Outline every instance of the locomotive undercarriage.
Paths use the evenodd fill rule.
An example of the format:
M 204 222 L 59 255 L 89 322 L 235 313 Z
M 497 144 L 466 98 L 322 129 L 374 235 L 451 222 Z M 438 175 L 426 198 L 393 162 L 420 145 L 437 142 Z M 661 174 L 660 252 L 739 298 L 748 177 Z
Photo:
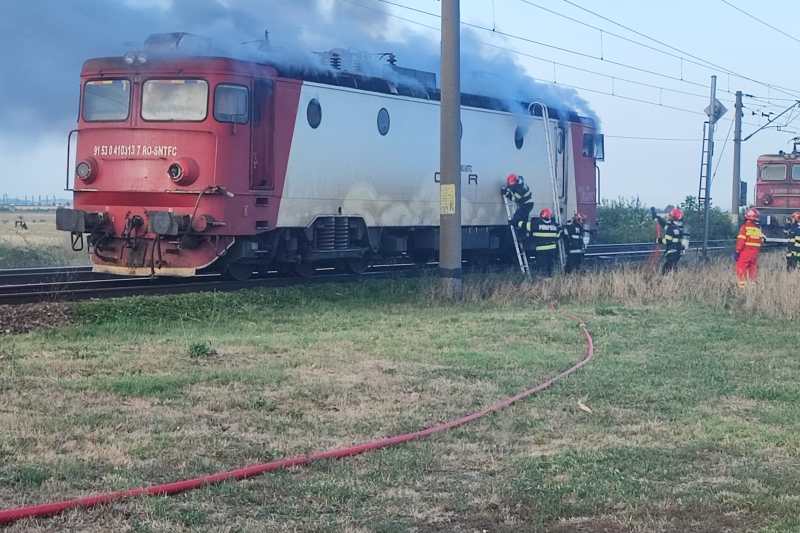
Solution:
M 282 228 L 250 238 L 239 238 L 219 266 L 230 276 L 239 279 L 249 276 L 256 271 L 273 269 L 283 273 L 293 272 L 304 277 L 312 276 L 317 268 L 338 268 L 354 273 L 362 273 L 377 262 L 409 262 L 424 264 L 436 260 L 438 253 L 438 227 L 367 227 L 362 218 L 342 216 L 326 216 L 318 218 L 307 228 Z M 472 226 L 462 228 L 462 238 L 464 259 L 482 265 L 506 259 L 510 248 L 508 226 Z
M 264 273 L 274 270 L 310 278 L 318 268 L 334 268 L 360 274 L 377 262 L 409 262 L 424 264 L 436 260 L 438 253 L 438 227 L 368 227 L 362 217 L 344 216 L 319 216 L 306 228 L 280 228 L 251 236 L 236 236 L 209 234 L 194 231 L 192 221 L 188 216 L 158 211 L 127 215 L 122 230 L 116 233 L 106 214 L 63 209 L 57 215 L 58 228 L 71 232 L 74 250 L 84 248 L 84 238 L 96 271 L 120 275 L 188 277 L 206 271 L 218 271 L 235 280 L 244 280 L 259 272 Z M 477 264 L 486 264 L 504 259 L 510 247 L 507 226 L 465 226 L 462 231 L 463 254 L 465 259 Z

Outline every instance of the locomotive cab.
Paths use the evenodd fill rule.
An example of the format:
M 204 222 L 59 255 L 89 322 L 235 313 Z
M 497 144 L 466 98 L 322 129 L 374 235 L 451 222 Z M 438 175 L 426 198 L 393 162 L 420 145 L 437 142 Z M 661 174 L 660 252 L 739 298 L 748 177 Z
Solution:
M 68 139 L 75 149 L 74 172 L 67 176 L 67 188 L 74 191 L 74 209 L 60 209 L 57 215 L 57 228 L 73 233 L 73 247 L 80 247 L 85 232 L 95 271 L 131 275 L 191 276 L 223 257 L 255 256 L 259 245 L 236 246 L 237 238 L 251 236 L 274 226 L 277 218 L 275 178 L 278 172 L 274 155 L 275 122 L 288 119 L 275 112 L 275 101 L 296 99 L 297 91 L 286 83 L 276 92 L 274 68 L 264 65 L 244 65 L 239 61 L 225 58 L 148 55 L 142 51 L 122 57 L 87 60 L 81 75 L 81 96 L 78 126 Z

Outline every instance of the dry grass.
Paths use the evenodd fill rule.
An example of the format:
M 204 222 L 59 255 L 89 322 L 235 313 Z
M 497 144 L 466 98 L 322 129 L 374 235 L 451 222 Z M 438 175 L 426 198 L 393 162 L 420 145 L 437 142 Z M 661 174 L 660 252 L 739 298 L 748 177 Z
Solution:
M 497 304 L 524 303 L 534 302 L 542 304 L 557 303 L 591 305 L 613 303 L 641 306 L 671 306 L 677 309 L 687 304 L 708 306 L 720 310 L 734 309 L 781 319 L 800 319 L 800 272 L 786 273 L 783 253 L 776 252 L 762 255 L 760 276 L 756 284 L 751 284 L 745 290 L 737 288 L 733 261 L 716 259 L 707 265 L 687 264 L 676 273 L 664 276 L 647 266 L 625 265 L 619 268 L 588 273 L 578 276 L 559 276 L 530 283 L 505 277 L 487 277 L 471 279 L 465 285 L 465 300 L 469 303 L 489 302 Z M 442 297 L 434 283 L 427 294 L 432 302 Z
M 55 212 L 23 211 L 13 212 L 0 212 L 0 268 L 11 268 L 62 265 L 80 265 L 89 263 L 86 252 L 73 252 L 70 247 L 69 234 L 55 229 Z M 16 227 L 14 223 L 20 216 L 25 220 L 28 229 L 24 230 Z

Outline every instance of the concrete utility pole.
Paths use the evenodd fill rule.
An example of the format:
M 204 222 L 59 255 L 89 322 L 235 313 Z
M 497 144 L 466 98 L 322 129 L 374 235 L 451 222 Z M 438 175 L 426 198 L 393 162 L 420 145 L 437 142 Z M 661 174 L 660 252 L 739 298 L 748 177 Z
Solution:
M 460 124 L 460 0 L 442 0 L 441 15 L 441 76 L 440 145 L 440 227 L 439 250 L 439 270 L 443 292 L 451 299 L 460 299 L 463 295 L 461 260 L 462 256 L 461 211 L 461 147 Z
M 710 205 L 711 182 L 713 171 L 714 137 L 715 124 L 717 119 L 715 111 L 716 109 L 716 83 L 717 79 L 716 75 L 711 75 L 711 81 L 709 122 L 708 131 L 708 148 L 707 152 L 705 194 L 703 210 L 704 214 L 704 227 L 702 257 L 707 260 L 708 242 L 708 238 L 710 223 L 709 211 Z
M 735 103 L 734 142 L 733 167 L 732 192 L 731 214 L 733 221 L 738 221 L 738 214 L 740 205 L 741 161 L 742 127 L 743 108 L 742 99 L 743 95 L 742 91 L 737 91 L 735 95 Z

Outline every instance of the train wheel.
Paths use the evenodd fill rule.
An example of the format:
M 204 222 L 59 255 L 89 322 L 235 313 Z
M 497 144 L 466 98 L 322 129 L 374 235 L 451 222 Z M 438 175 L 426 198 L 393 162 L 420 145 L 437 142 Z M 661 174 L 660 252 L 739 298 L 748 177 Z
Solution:
M 344 266 L 347 271 L 353 274 L 360 275 L 367 271 L 370 267 L 372 263 L 371 259 L 365 255 L 364 257 L 360 258 L 347 259 L 343 261 Z
M 252 265 L 244 263 L 231 263 L 225 267 L 224 275 L 227 279 L 242 282 L 249 280 L 252 277 L 254 269 Z
M 315 268 L 312 262 L 299 262 L 294 264 L 294 270 L 295 274 L 302 278 L 306 278 L 307 279 L 313 277 L 315 273 Z

